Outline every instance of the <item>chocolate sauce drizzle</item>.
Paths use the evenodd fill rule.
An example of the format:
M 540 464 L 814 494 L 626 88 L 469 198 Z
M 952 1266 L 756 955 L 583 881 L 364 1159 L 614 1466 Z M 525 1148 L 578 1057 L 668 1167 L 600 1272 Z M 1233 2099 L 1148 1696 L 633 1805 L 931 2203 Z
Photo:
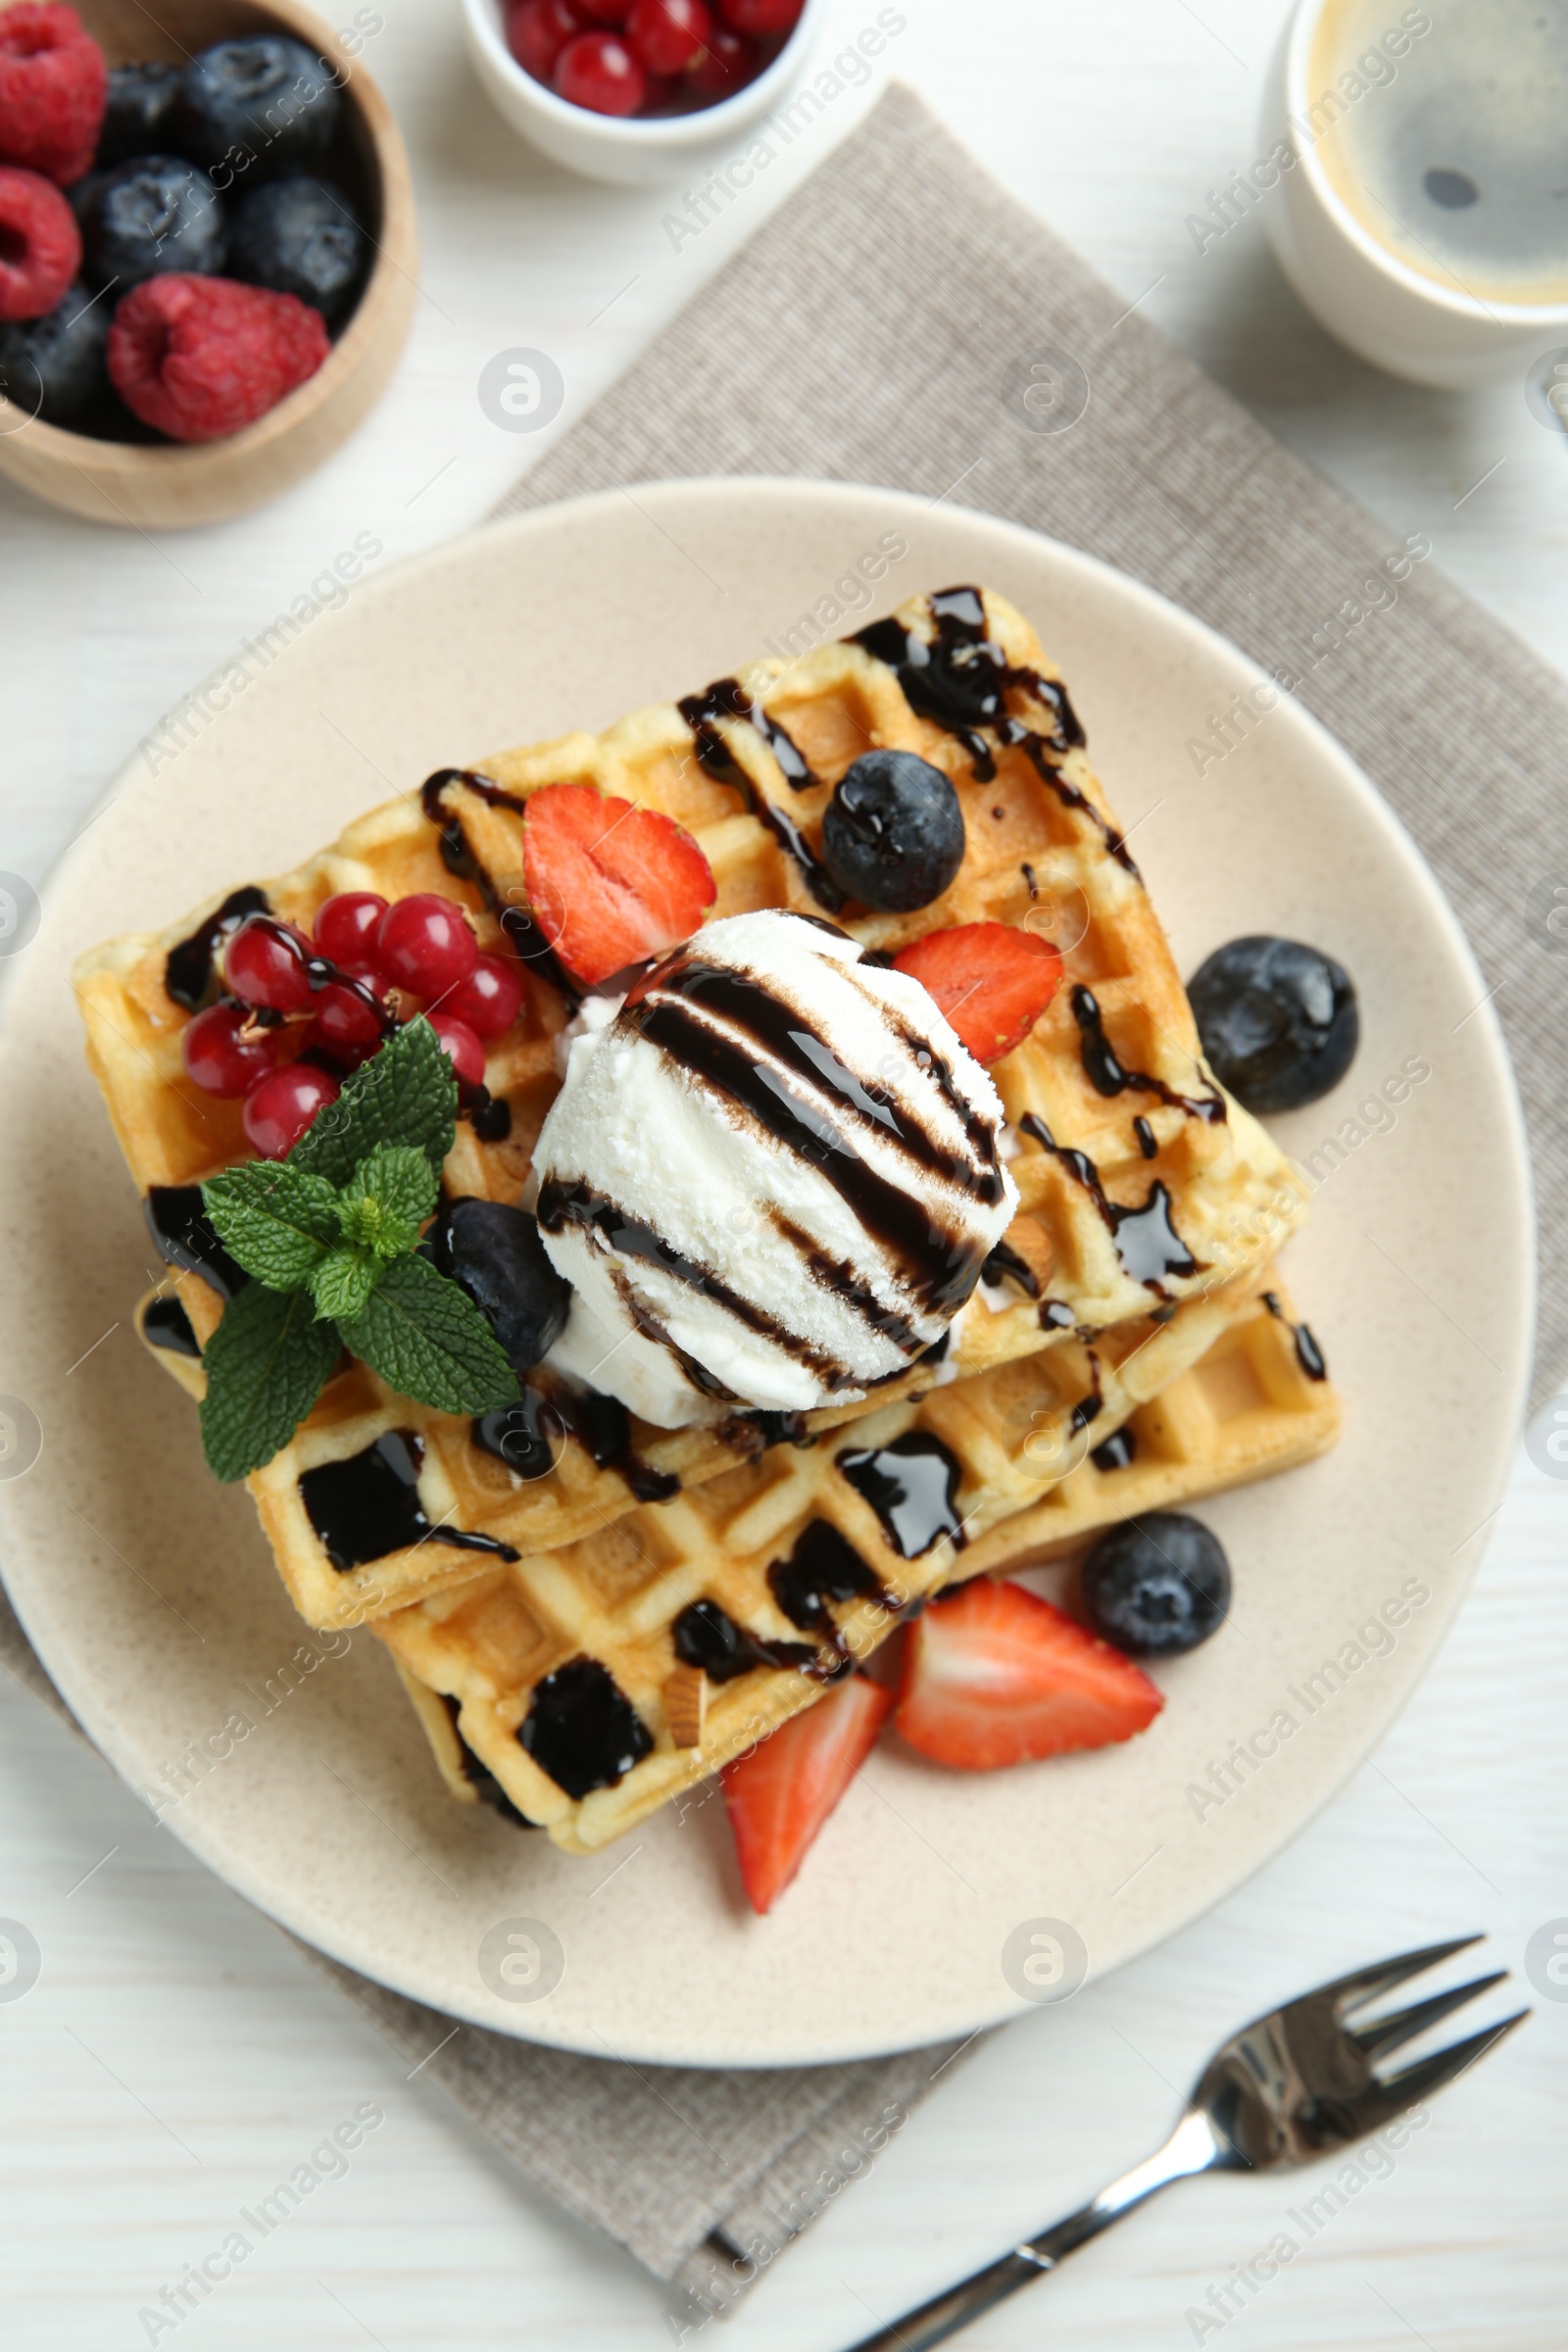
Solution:
M 458 783 L 490 806 L 505 808 L 521 816 L 526 812 L 526 798 L 509 792 L 478 771 L 457 768 L 435 770 L 425 781 L 420 791 L 421 811 L 440 833 L 440 854 L 449 873 L 475 884 L 517 958 L 556 990 L 572 1012 L 579 1008 L 584 991 L 564 967 L 527 907 L 504 901 L 491 875 L 470 846 L 460 818 L 446 808 L 443 796 L 448 785 Z
M 201 1348 L 184 1306 L 176 1294 L 169 1293 L 155 1298 L 149 1301 L 141 1319 L 143 1339 L 154 1348 L 197 1360 L 201 1358 Z
M 764 735 L 792 786 L 799 791 L 816 780 L 796 747 L 743 693 L 736 680 L 724 678 L 709 688 L 705 694 L 686 697 L 678 704 L 680 714 L 693 731 L 697 760 L 707 775 L 739 791 L 753 814 L 794 861 L 813 899 L 830 913 L 840 911 L 847 900 L 791 816 L 766 797 L 735 760 L 715 722 L 720 715 L 747 719 Z M 799 774 L 791 772 L 774 738 L 781 738 Z
M 525 1385 L 518 1400 L 473 1420 L 469 1428 L 473 1445 L 503 1462 L 519 1480 L 532 1483 L 550 1474 L 555 1466 L 564 1435 L 563 1415 L 535 1389 Z
M 270 912 L 270 900 L 258 886 L 245 886 L 229 894 L 220 906 L 194 931 L 168 954 L 165 970 L 165 990 L 172 1002 L 191 1012 L 202 1008 L 215 993 L 217 964 L 220 948 L 250 914 Z
M 956 1503 L 962 1466 L 943 1441 L 926 1432 L 912 1429 L 881 1448 L 842 1450 L 836 1457 L 836 1467 L 877 1514 L 890 1546 L 906 1558 L 918 1558 L 945 1536 L 959 1549 L 967 1542 Z
M 788 1558 L 771 1564 L 766 1579 L 777 1605 L 790 1622 L 828 1644 L 847 1667 L 854 1662 L 828 1603 L 862 1598 L 885 1602 L 890 1598 L 880 1579 L 832 1523 L 816 1518 L 805 1528 Z
M 148 1228 L 164 1262 L 198 1275 L 226 1302 L 250 1278 L 226 1250 L 205 1213 L 199 1185 L 172 1187 L 152 1187 L 143 1203 Z
M 1298 1360 L 1306 1377 L 1318 1383 L 1328 1378 L 1326 1360 L 1314 1336 L 1306 1323 L 1295 1323 L 1286 1315 L 1277 1294 L 1269 1291 L 1262 1294 L 1263 1302 L 1271 1314 L 1292 1332 Z
M 465 1777 L 473 1788 L 480 1801 L 495 1810 L 502 1818 L 517 1828 L 532 1829 L 539 1827 L 517 1808 L 495 1776 L 464 1739 L 460 1726 L 460 1703 L 453 1695 L 442 1693 L 440 1697 L 449 1716 L 460 1746 L 460 1764 Z
M 1071 1411 L 1069 1425 L 1074 1436 L 1089 1426 L 1102 1412 L 1103 1404 L 1101 1364 L 1093 1346 L 1086 1346 L 1093 1385 L 1091 1393 L 1076 1402 Z
M 534 1690 L 529 1711 L 516 1733 L 520 1744 L 546 1774 L 576 1801 L 598 1788 L 615 1786 L 655 1746 L 652 1734 L 605 1665 L 585 1654 L 571 1659 L 541 1680 Z
M 1220 1092 L 1196 1099 L 1181 1095 L 1151 1074 L 1124 1067 L 1104 1033 L 1103 1018 L 1098 1001 L 1087 987 L 1075 983 L 1069 1002 L 1081 1035 L 1081 1061 L 1091 1083 L 1102 1096 L 1111 1098 L 1129 1089 L 1153 1095 L 1164 1103 L 1212 1125 L 1227 1119 L 1227 1105 Z M 1139 1135 L 1147 1158 L 1154 1153 Z
M 333 1567 L 341 1572 L 427 1541 L 492 1555 L 512 1563 L 521 1556 L 515 1549 L 494 1538 L 435 1525 L 428 1520 L 419 1499 L 416 1485 L 424 1444 L 415 1431 L 391 1431 L 356 1455 L 304 1471 L 297 1482 L 307 1514 Z
M 659 1470 L 644 1460 L 632 1448 L 630 1419 L 626 1406 L 618 1399 L 592 1390 L 576 1390 L 562 1384 L 549 1391 L 548 1403 L 568 1434 L 585 1448 L 596 1468 L 612 1470 L 621 1477 L 639 1503 L 667 1500 L 681 1489 L 678 1476 Z
M 1019 1128 L 1054 1156 L 1089 1194 L 1113 1238 L 1119 1259 L 1129 1276 L 1164 1298 L 1164 1281 L 1168 1276 L 1187 1277 L 1203 1270 L 1173 1226 L 1171 1196 L 1163 1183 L 1155 1179 L 1142 1206 L 1122 1206 L 1108 1201 L 1094 1161 L 1084 1152 L 1057 1145 L 1044 1121 L 1034 1112 L 1025 1112 L 1018 1121 Z
M 982 729 L 990 728 L 1004 747 L 1021 749 L 1063 806 L 1087 817 L 1099 831 L 1110 855 L 1134 877 L 1139 872 L 1122 837 L 1080 789 L 1065 778 L 1055 761 L 1087 741 L 1064 688 L 1029 668 L 1009 664 L 1003 647 L 989 636 L 982 594 L 974 587 L 957 587 L 929 597 L 927 607 L 937 627 L 931 641 L 889 616 L 858 633 L 850 640 L 894 668 L 910 708 L 954 735 L 968 753 L 976 780 L 989 783 L 996 775 L 996 754 Z M 1006 709 L 1007 692 L 1019 691 L 1053 713 L 1053 732 L 1045 736 Z
M 1033 1269 L 1023 1257 L 1004 1239 L 996 1245 L 984 1262 L 983 1277 L 987 1283 L 995 1285 L 1005 1279 L 1015 1284 L 1029 1298 L 1038 1300 L 1040 1297 L 1040 1281 Z
M 1135 1460 L 1137 1452 L 1137 1436 L 1130 1426 L 1124 1426 L 1092 1449 L 1089 1458 L 1099 1471 L 1106 1474 L 1129 1466 Z
M 1150 1121 L 1144 1115 L 1138 1115 L 1133 1120 L 1134 1132 L 1142 1153 L 1147 1160 L 1157 1156 L 1158 1145 Z
M 771 1138 L 812 1163 L 890 1256 L 918 1311 L 949 1319 L 972 1293 L 985 1258 L 981 1245 L 906 1186 L 880 1175 L 862 1154 L 859 1139 L 875 1135 L 896 1144 L 916 1168 L 936 1173 L 986 1206 L 1002 1199 L 1002 1180 L 994 1138 L 982 1128 L 984 1153 L 964 1161 L 906 1110 L 899 1114 L 867 1094 L 801 1014 L 752 976 L 689 954 L 670 960 L 634 991 L 623 1016 L 682 1070 L 745 1112 Z M 832 1110 L 819 1110 L 811 1098 L 827 1098 Z
M 806 1673 L 817 1666 L 819 1652 L 809 1644 L 776 1641 L 756 1635 L 735 1623 L 716 1601 L 705 1596 L 688 1605 L 675 1619 L 672 1631 L 675 1654 L 682 1663 L 701 1670 L 712 1684 L 723 1685 L 756 1668 L 794 1669 Z

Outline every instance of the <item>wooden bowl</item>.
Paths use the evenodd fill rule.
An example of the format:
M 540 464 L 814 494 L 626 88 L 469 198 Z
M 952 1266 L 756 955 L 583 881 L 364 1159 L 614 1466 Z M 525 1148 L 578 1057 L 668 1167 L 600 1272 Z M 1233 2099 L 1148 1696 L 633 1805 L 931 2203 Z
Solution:
M 322 463 L 362 421 L 384 390 L 407 337 L 416 289 L 417 248 L 407 152 L 391 112 L 364 64 L 348 56 L 333 31 L 298 0 L 165 0 L 154 15 L 134 0 L 73 0 L 112 65 L 146 58 L 178 62 L 221 39 L 275 31 L 296 37 L 334 67 L 344 100 L 332 144 L 318 168 L 350 195 L 373 244 L 374 261 L 355 311 L 318 372 L 259 420 L 227 437 L 197 445 L 152 445 L 97 439 L 31 419 L 0 394 L 0 471 L 48 503 L 98 522 L 144 528 L 193 527 L 221 520 L 274 498 Z

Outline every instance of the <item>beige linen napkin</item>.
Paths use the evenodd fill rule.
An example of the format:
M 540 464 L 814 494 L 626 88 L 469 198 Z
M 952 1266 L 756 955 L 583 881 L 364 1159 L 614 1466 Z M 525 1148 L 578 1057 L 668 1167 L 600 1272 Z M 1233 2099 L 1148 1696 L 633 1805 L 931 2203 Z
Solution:
M 1466 923 L 1512 1046 L 1531 1127 L 1545 1232 L 1559 1237 L 1568 1201 L 1560 1035 L 1568 967 L 1544 926 L 1555 867 L 1568 887 L 1568 825 L 1555 778 L 1568 724 L 1564 682 L 1423 562 L 1370 626 L 1349 618 L 1360 586 L 1389 551 L 1390 531 L 1288 452 L 988 178 L 907 91 L 897 88 L 503 504 L 504 513 L 621 482 L 720 471 L 822 475 L 906 488 L 1008 516 L 1094 552 L 1183 604 L 1273 670 L 1290 668 L 1300 694 L 1372 774 L 1426 852 Z M 847 2066 L 747 2073 L 630 2066 L 541 2049 L 452 2021 L 319 1959 L 354 2002 L 544 2189 L 613 2235 L 685 2299 L 720 2309 L 859 2171 L 964 2044 Z M 1549 1247 L 1543 1275 L 1543 1363 L 1550 1374 L 1568 1357 L 1568 1268 Z M 9 1609 L 0 1618 L 0 1657 L 64 1713 Z M 1066 431 L 1049 425 L 1086 393 L 1089 405 Z

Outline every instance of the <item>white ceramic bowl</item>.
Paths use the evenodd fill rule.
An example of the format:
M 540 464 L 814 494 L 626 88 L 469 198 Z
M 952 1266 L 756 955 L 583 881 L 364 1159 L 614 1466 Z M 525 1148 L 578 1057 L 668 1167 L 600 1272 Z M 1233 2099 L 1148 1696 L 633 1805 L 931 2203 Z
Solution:
M 756 79 L 729 99 L 686 116 L 656 118 L 603 116 L 566 101 L 525 72 L 508 49 L 504 26 L 504 0 L 463 0 L 466 42 L 480 82 L 508 124 L 556 161 L 592 178 L 627 184 L 658 184 L 708 173 L 742 149 L 748 129 L 791 95 L 822 24 L 828 0 L 808 0 L 796 27 L 781 51 Z
M 1452 389 L 1466 389 L 1517 373 L 1546 343 L 1568 340 L 1568 305 L 1532 305 L 1470 298 L 1402 263 L 1352 215 L 1333 186 L 1316 148 L 1300 130 L 1316 98 L 1310 79 L 1313 48 L 1326 0 L 1299 0 L 1284 28 L 1266 83 L 1259 122 L 1259 155 L 1265 157 L 1287 139 L 1298 158 L 1282 175 L 1262 214 L 1279 262 L 1302 301 L 1332 335 L 1374 366 L 1416 382 Z

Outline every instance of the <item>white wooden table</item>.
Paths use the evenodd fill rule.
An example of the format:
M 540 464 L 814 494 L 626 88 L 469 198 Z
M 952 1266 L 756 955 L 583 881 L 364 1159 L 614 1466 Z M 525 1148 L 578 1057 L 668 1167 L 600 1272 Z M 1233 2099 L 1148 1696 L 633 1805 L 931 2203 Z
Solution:
M 182 2326 L 181 2343 L 243 2352 L 290 2344 L 460 2352 L 525 2345 L 637 2352 L 675 2340 L 662 2292 L 618 2252 L 531 2193 L 420 2078 L 413 2081 L 310 1971 L 26 1696 L 0 1688 L 0 1913 L 27 1922 L 47 1956 L 37 1987 L 0 2010 L 0 2257 L 8 2342 L 23 2352 L 110 2352 L 149 2340 L 137 2313 L 363 2100 L 386 2113 L 351 2164 Z M 1568 1493 L 1521 1459 L 1489 1557 L 1445 1657 L 1391 1739 L 1321 1819 L 1254 1884 L 1149 1961 L 1012 2030 L 949 2078 L 876 2163 L 757 2289 L 724 2337 L 733 2352 L 828 2352 L 1074 2203 L 1155 2141 L 1210 2042 L 1245 2016 L 1352 1961 L 1476 1927 L 1517 1970 L 1532 1933 L 1568 1910 L 1562 1698 L 1568 1652 L 1559 1589 Z M 335 463 L 270 511 L 217 530 L 156 542 L 58 518 L 0 486 L 0 866 L 41 881 L 114 770 L 182 692 L 369 531 L 393 559 L 477 521 L 537 446 L 492 426 L 475 394 L 485 361 L 517 344 L 547 349 L 565 374 L 564 429 L 864 103 L 848 95 L 742 205 L 677 255 L 660 224 L 667 199 L 576 183 L 528 154 L 491 116 L 464 65 L 452 0 L 381 0 L 388 24 L 368 52 L 412 145 L 426 253 L 414 342 L 388 400 Z M 1184 220 L 1254 152 L 1252 122 L 1278 0 L 906 1 L 890 58 L 1004 180 L 1286 437 L 1402 532 L 1426 529 L 1449 571 L 1551 659 L 1568 662 L 1567 451 L 1531 419 L 1519 386 L 1451 399 L 1382 380 L 1332 346 L 1284 292 L 1254 220 L 1198 256 Z M 1535 2022 L 1442 2100 L 1396 2165 L 1309 2239 L 1279 2181 L 1220 2181 L 1182 2189 L 973 2332 L 976 2352 L 1049 2342 L 1125 2352 L 1191 2344 L 1538 2352 L 1564 2340 L 1568 2001 L 1534 1994 Z M 1226 2282 L 1283 2230 L 1301 2250 L 1253 2294 Z M 842 38 L 876 14 L 868 0 L 836 0 Z

